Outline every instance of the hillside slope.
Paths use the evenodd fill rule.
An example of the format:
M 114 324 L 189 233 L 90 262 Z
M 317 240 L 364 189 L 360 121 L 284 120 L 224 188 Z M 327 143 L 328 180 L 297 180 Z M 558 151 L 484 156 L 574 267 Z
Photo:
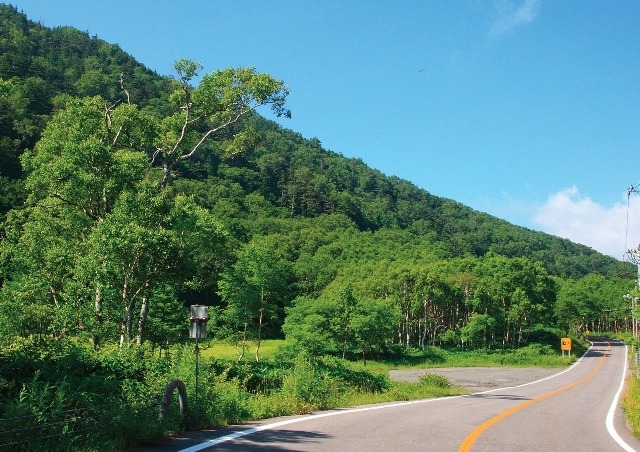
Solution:
M 202 204 L 217 211 L 222 216 L 242 215 L 248 224 L 255 218 L 299 218 L 318 217 L 329 214 L 343 214 L 350 218 L 360 231 L 401 230 L 439 245 L 446 257 L 479 256 L 492 252 L 511 257 L 522 256 L 542 262 L 551 274 L 574 277 L 597 273 L 609 276 L 623 274 L 629 270 L 626 265 L 584 246 L 546 234 L 529 230 L 474 210 L 452 200 L 438 197 L 404 180 L 387 176 L 359 161 L 323 149 L 318 139 L 309 140 L 266 119 L 254 116 L 246 122 L 258 132 L 259 144 L 230 160 L 219 157 L 215 150 L 180 168 L 181 179 L 176 187 L 197 197 Z M 167 107 L 170 79 L 150 71 L 118 47 L 69 27 L 50 29 L 31 21 L 14 7 L 0 4 L 0 108 L 0 218 L 23 201 L 22 180 L 19 157 L 24 150 L 34 147 L 60 95 L 83 96 L 100 95 L 113 102 L 126 100 L 123 85 L 134 102 L 152 112 L 162 113 Z M 225 199 L 230 207 L 226 210 L 219 208 Z

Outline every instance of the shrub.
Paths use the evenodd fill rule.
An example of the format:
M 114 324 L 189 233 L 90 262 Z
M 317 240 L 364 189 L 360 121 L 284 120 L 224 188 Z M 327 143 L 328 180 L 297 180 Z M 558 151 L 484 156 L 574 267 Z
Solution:
M 335 407 L 338 399 L 338 388 L 335 382 L 326 371 L 320 368 L 304 355 L 300 355 L 295 364 L 295 368 L 285 379 L 283 383 L 282 392 L 284 399 L 293 413 L 302 413 L 320 409 L 325 409 Z
M 446 377 L 439 375 L 433 374 L 429 374 L 422 375 L 419 379 L 419 385 L 440 388 L 449 388 L 451 385 L 449 381 Z
M 561 330 L 538 324 L 524 331 L 527 343 L 535 343 L 549 345 L 557 348 L 559 346 L 562 335 Z
M 204 387 L 201 393 L 202 400 L 200 412 L 201 424 L 208 426 L 216 426 L 240 423 L 250 418 L 252 414 L 249 405 L 250 394 L 243 389 L 238 379 L 227 380 L 225 375 L 211 375 L 205 381 Z
M 158 422 L 149 422 L 157 416 L 157 411 L 148 386 L 145 381 L 145 362 L 140 363 L 128 358 L 122 358 L 100 361 L 94 352 L 68 340 L 47 340 L 19 339 L 0 351 L 0 380 L 7 382 L 0 390 L 0 447 L 35 450 L 98 450 L 124 448 L 129 444 L 152 441 L 162 434 Z
M 373 373 L 367 370 L 357 370 L 347 366 L 345 361 L 337 358 L 327 356 L 318 360 L 318 365 L 332 377 L 346 386 L 352 387 L 364 393 L 373 393 L 382 392 L 389 389 L 390 385 L 390 381 L 387 375 Z

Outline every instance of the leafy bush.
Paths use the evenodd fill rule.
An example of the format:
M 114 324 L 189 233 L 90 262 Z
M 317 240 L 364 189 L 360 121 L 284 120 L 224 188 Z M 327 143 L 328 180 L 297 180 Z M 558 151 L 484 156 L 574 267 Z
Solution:
M 240 423 L 251 418 L 252 413 L 250 407 L 249 401 L 251 395 L 243 388 L 238 379 L 227 380 L 225 375 L 211 375 L 206 377 L 203 385 L 202 398 L 200 413 L 201 419 L 201 424 L 209 426 L 216 426 Z
M 440 375 L 432 374 L 426 373 L 428 374 L 422 375 L 419 379 L 419 385 L 440 388 L 449 388 L 451 385 L 449 381 L 446 377 Z
M 543 325 L 538 324 L 525 331 L 525 336 L 528 343 L 533 343 L 544 344 L 552 346 L 557 348 L 559 346 L 562 335 L 561 331 L 557 328 L 553 328 Z
M 347 366 L 346 362 L 337 358 L 326 356 L 318 360 L 317 364 L 333 378 L 347 386 L 353 387 L 361 392 L 370 393 L 382 392 L 388 389 L 390 385 L 389 378 L 383 374 L 377 374 L 363 369 L 357 370 Z
M 0 351 L 0 380 L 5 382 L 0 389 L 0 447 L 35 450 L 119 449 L 129 444 L 152 441 L 162 435 L 161 426 L 153 420 L 157 418 L 157 411 L 152 394 L 145 382 L 145 360 L 135 360 L 124 358 L 100 361 L 94 353 L 68 340 L 52 340 L 18 339 Z M 144 364 L 132 365 L 140 361 Z

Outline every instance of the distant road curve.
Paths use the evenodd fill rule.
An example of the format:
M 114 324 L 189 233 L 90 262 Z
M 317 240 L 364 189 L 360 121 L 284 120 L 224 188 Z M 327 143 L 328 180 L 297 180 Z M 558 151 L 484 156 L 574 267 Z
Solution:
M 616 404 L 627 369 L 626 347 L 618 341 L 595 341 L 587 353 L 572 367 L 555 375 L 526 384 L 455 397 L 376 405 L 267 420 L 215 430 L 198 432 L 188 437 L 175 439 L 166 447 L 141 450 L 190 451 L 249 451 L 253 450 L 268 451 L 359 451 L 363 450 L 434 451 L 591 451 L 640 450 L 640 442 L 627 430 L 623 414 Z

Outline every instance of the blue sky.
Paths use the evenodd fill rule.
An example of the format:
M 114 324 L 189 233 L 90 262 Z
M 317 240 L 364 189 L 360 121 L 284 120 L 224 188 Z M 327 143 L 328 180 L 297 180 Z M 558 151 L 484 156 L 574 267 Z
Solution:
M 148 67 L 163 75 L 173 75 L 172 63 L 186 57 L 202 62 L 205 73 L 231 66 L 251 66 L 285 81 L 291 91 L 289 105 L 294 117 L 277 121 L 308 138 L 317 137 L 327 149 L 358 159 L 385 173 L 406 179 L 436 195 L 446 197 L 522 226 L 565 237 L 621 259 L 625 249 L 640 244 L 640 195 L 631 194 L 627 211 L 627 187 L 640 183 L 640 169 L 637 164 L 640 145 L 640 1 L 601 2 L 524 0 L 414 1 L 335 1 L 152 0 L 93 2 L 82 0 L 9 1 L 44 26 L 70 25 L 118 45 Z

